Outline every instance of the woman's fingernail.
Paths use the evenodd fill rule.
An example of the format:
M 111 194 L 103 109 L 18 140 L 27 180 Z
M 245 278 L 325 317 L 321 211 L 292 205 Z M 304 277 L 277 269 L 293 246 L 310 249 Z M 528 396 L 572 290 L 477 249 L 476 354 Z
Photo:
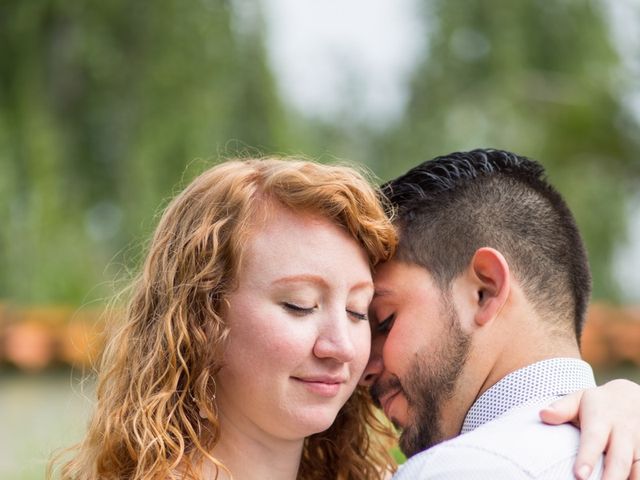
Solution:
M 588 465 L 582 465 L 578 470 L 577 475 L 579 480 L 587 480 L 589 477 L 591 473 L 591 467 Z

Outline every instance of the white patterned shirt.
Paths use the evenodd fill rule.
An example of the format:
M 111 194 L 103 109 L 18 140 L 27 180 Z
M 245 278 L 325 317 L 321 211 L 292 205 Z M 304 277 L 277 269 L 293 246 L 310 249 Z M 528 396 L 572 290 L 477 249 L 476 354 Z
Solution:
M 550 426 L 540 422 L 539 412 L 542 407 L 561 396 L 577 390 L 596 386 L 591 368 L 585 361 L 572 358 L 555 358 L 529 365 L 506 376 L 481 395 L 471 407 L 464 421 L 460 436 L 442 443 L 412 457 L 399 470 L 393 480 L 438 480 L 461 479 L 477 480 L 558 479 L 574 479 L 573 469 L 579 441 L 579 431 L 571 425 Z M 602 457 L 590 479 L 600 478 L 602 473 Z

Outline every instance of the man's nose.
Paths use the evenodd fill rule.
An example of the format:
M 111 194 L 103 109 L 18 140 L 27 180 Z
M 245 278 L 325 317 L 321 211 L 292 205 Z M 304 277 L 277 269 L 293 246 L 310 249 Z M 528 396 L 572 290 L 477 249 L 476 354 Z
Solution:
M 373 337 L 372 339 L 371 351 L 369 360 L 359 382 L 361 386 L 369 387 L 373 385 L 384 370 L 384 366 L 382 354 L 382 347 L 384 343 L 384 336 L 380 335 Z

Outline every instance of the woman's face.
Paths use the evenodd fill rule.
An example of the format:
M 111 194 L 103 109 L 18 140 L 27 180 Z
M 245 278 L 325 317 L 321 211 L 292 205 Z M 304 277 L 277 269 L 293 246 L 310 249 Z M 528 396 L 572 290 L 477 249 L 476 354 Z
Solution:
M 257 228 L 249 240 L 239 273 L 238 288 L 228 297 L 229 305 L 225 317 L 230 329 L 229 343 L 225 355 L 225 363 L 217 377 L 217 399 L 223 438 L 227 429 L 238 429 L 258 438 L 300 439 L 328 428 L 353 391 L 367 362 L 370 348 L 370 329 L 366 315 L 373 293 L 372 278 L 365 253 L 347 233 L 327 220 L 312 215 L 297 213 L 279 207 L 274 208 L 264 226 Z

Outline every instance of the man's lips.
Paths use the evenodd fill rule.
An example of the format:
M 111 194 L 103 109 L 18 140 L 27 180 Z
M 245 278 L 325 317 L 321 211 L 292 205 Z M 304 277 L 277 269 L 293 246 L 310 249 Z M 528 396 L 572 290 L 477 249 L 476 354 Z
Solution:
M 392 403 L 397 396 L 402 391 L 399 389 L 396 389 L 386 392 L 379 398 L 379 402 L 385 414 L 389 418 L 391 418 L 390 408 Z

